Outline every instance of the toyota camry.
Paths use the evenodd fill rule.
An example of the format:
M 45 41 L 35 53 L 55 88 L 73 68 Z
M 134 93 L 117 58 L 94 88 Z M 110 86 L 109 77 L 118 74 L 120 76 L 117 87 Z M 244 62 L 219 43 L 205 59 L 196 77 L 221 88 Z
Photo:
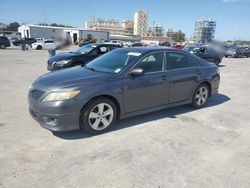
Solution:
M 99 134 L 107 131 L 115 124 L 116 120 L 126 118 L 137 115 L 180 105 L 190 104 L 195 108 L 200 108 L 204 106 L 209 98 L 218 91 L 220 79 L 219 69 L 216 65 L 207 62 L 198 57 L 187 52 L 173 49 L 157 48 L 119 48 L 103 55 L 97 58 L 85 65 L 71 68 L 46 74 L 38 78 L 32 85 L 29 90 L 29 111 L 33 118 L 43 127 L 52 131 L 67 131 L 71 130 L 82 129 L 91 134 Z

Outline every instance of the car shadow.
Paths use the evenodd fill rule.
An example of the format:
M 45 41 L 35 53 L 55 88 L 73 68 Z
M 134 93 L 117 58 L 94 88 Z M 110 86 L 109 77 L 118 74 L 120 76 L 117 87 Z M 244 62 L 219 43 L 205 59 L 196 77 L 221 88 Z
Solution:
M 178 115 L 187 113 L 196 110 L 188 105 L 183 105 L 181 106 L 175 107 L 150 113 L 145 114 L 125 119 L 121 120 L 118 121 L 114 127 L 109 130 L 109 132 L 131 127 L 134 126 L 151 121 L 158 120 L 166 118 L 176 118 L 177 116 Z M 81 130 L 76 130 L 78 131 L 62 132 L 54 132 L 53 134 L 58 137 L 63 139 L 70 140 L 80 139 L 92 137 L 93 136 L 86 133 Z M 203 108 L 207 108 L 219 105 L 224 103 L 230 100 L 231 99 L 227 96 L 222 94 L 216 94 L 209 100 Z
M 219 63 L 218 67 L 226 67 L 226 65 L 220 64 Z

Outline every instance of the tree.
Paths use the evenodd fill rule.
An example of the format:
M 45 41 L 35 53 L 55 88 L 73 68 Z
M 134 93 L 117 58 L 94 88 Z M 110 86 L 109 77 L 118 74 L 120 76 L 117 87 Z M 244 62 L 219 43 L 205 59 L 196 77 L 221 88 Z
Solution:
M 7 26 L 6 30 L 11 31 L 18 31 L 18 27 L 20 26 L 19 23 L 15 22 L 12 23 L 11 23 Z
M 184 42 L 185 40 L 185 32 L 184 34 L 181 30 L 177 30 L 179 31 L 173 33 L 172 38 L 175 42 Z

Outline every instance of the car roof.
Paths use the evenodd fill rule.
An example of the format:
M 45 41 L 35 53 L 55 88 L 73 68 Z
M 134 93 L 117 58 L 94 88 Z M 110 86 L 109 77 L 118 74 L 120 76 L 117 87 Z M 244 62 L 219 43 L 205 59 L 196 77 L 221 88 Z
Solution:
M 109 46 L 121 47 L 119 45 L 108 43 L 89 43 L 91 45 L 100 46 L 104 45 Z
M 182 52 L 186 53 L 185 51 L 172 48 L 160 47 L 130 47 L 128 48 L 120 48 L 119 50 L 130 52 L 136 52 L 144 54 L 145 53 L 155 52 L 160 51 L 175 52 Z

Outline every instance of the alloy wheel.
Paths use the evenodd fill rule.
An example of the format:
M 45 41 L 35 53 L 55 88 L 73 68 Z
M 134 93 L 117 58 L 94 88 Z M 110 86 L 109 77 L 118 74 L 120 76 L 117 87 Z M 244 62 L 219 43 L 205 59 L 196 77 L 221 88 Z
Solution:
M 208 97 L 208 91 L 207 87 L 203 86 L 201 87 L 197 90 L 195 97 L 196 101 L 196 102 L 198 106 L 201 106 L 207 101 Z
M 108 127 L 111 123 L 114 117 L 114 111 L 112 107 L 109 104 L 105 103 L 99 103 L 90 111 L 88 119 L 89 125 L 90 125 L 92 129 L 97 130 L 97 131 L 102 130 Z

